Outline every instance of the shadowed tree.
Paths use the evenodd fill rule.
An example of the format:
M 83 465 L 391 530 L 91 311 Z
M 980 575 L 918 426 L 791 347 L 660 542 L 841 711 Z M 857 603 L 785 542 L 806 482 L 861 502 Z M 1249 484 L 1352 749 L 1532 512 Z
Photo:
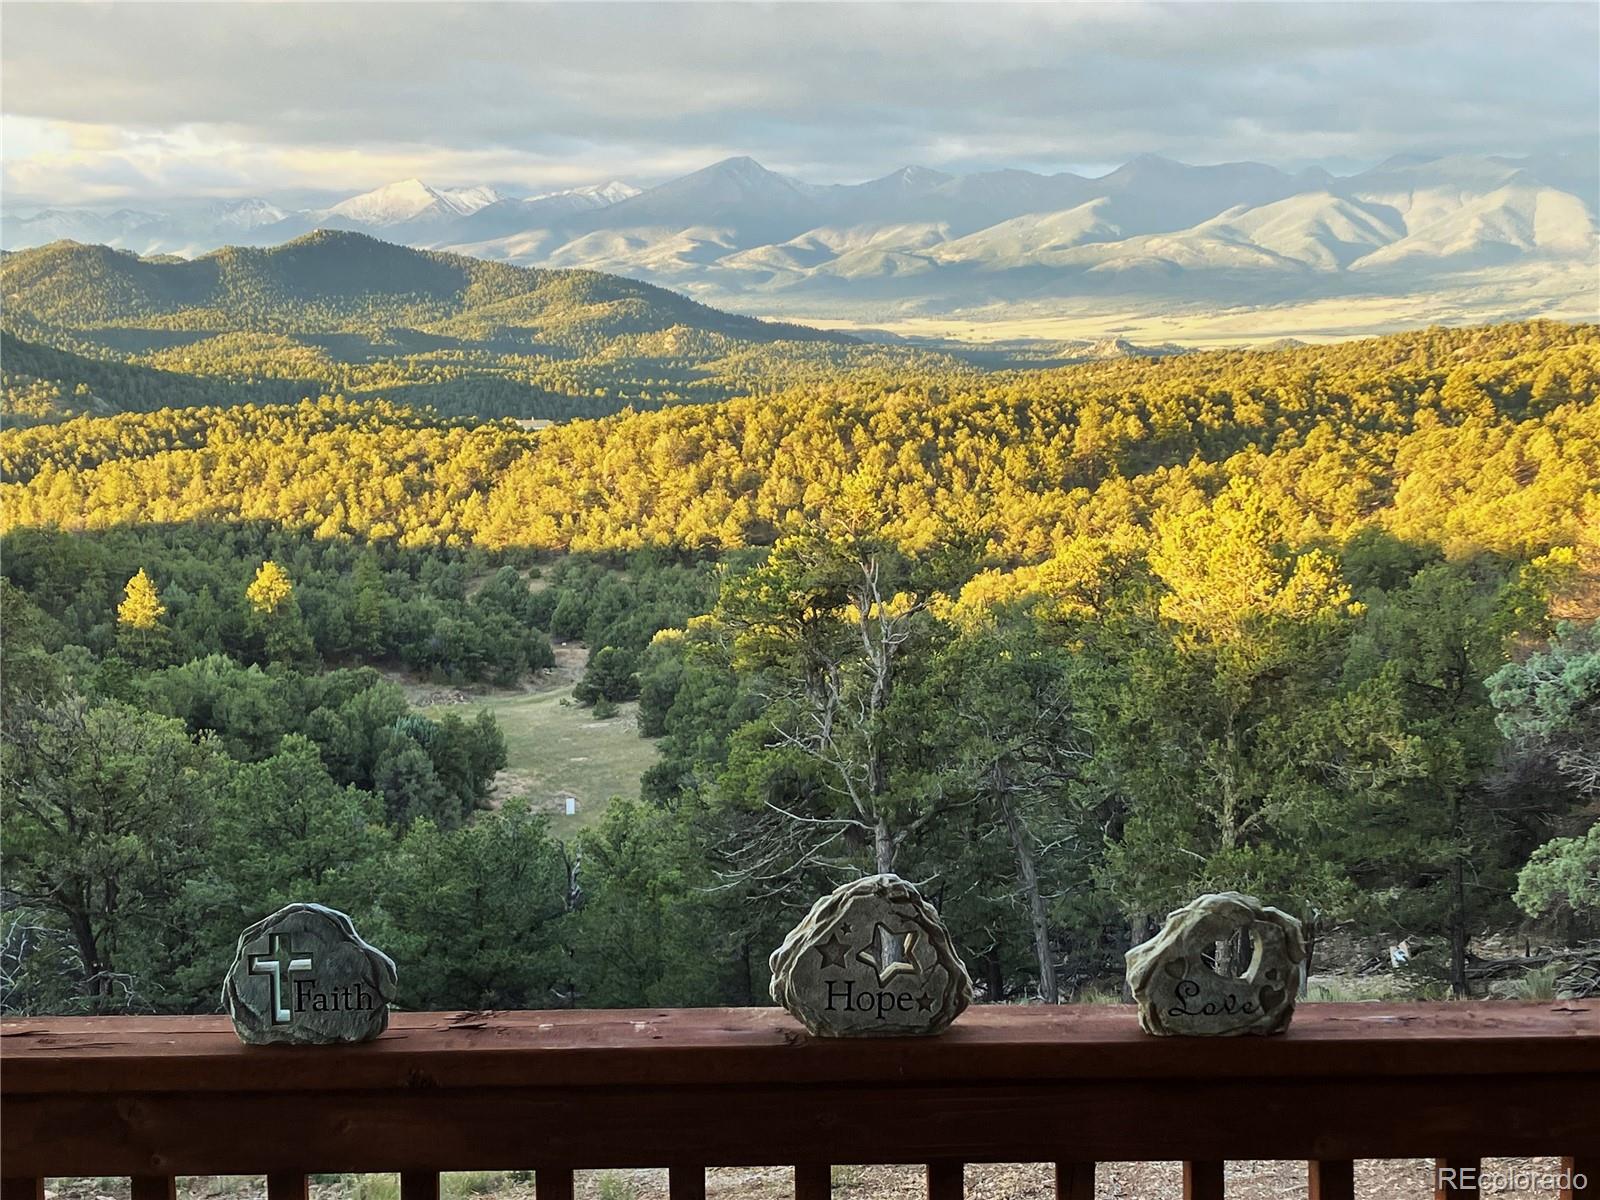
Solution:
M 201 867 L 208 835 L 211 801 L 226 762 L 208 740 L 192 741 L 181 722 L 111 702 L 92 707 L 80 698 L 73 697 L 36 709 L 9 726 L 0 759 L 5 794 L 3 858 L 7 888 L 30 907 L 60 916 L 72 938 L 78 987 L 88 1012 L 152 1005 L 175 964 L 167 960 L 163 924 L 182 883 Z

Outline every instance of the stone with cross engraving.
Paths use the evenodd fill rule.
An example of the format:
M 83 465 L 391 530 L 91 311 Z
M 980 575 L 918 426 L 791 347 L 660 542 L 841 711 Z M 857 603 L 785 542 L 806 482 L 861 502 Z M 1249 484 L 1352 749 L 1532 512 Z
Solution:
M 1127 978 L 1139 1008 L 1141 1028 L 1158 1035 L 1223 1036 L 1282 1033 L 1291 1020 L 1306 954 L 1300 921 L 1245 894 L 1230 892 L 1205 895 L 1171 913 L 1161 931 L 1152 939 L 1126 952 Z M 1235 943 L 1242 934 L 1251 958 L 1238 976 L 1216 969 L 1217 947 Z
M 239 939 L 236 956 L 224 985 L 223 1000 L 239 1037 L 248 1044 L 327 1044 L 371 1040 L 384 1031 L 397 979 L 395 964 L 389 957 L 363 940 L 346 914 L 314 903 L 292 903 L 247 929 Z
M 817 1036 L 880 1036 L 937 1034 L 947 1027 L 972 1000 L 972 983 L 939 916 L 912 884 L 891 874 L 861 878 L 820 899 L 770 959 L 772 996 Z

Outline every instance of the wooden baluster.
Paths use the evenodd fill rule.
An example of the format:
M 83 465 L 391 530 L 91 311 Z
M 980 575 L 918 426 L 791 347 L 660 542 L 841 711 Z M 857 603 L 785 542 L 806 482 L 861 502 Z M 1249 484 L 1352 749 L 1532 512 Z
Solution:
M 1308 1200 L 1354 1200 L 1354 1162 L 1350 1160 L 1321 1160 L 1308 1163 Z
M 400 1200 L 440 1200 L 440 1173 L 432 1171 L 402 1171 L 400 1175 Z
M 796 1200 L 831 1200 L 831 1167 L 826 1164 L 811 1164 L 798 1164 L 794 1169 L 795 1179 L 794 1195 Z
M 1198 1161 L 1184 1161 L 1183 1166 L 1183 1200 L 1224 1200 L 1224 1162 L 1215 1160 Z
M 130 1187 L 131 1200 L 175 1200 L 175 1176 L 131 1176 Z
M 548 1168 L 535 1171 L 535 1192 L 536 1200 L 573 1200 L 574 1194 L 573 1170 Z
M 672 1167 L 669 1171 L 669 1200 L 705 1200 L 706 1194 L 704 1168 L 694 1168 Z
M 1479 1197 L 1478 1176 L 1481 1161 L 1476 1158 L 1441 1158 L 1435 1160 L 1435 1200 L 1474 1200 Z
M 1095 1186 L 1095 1164 L 1091 1162 L 1057 1162 L 1055 1171 L 1056 1177 L 1055 1194 L 1057 1200 L 1094 1200 Z
M 1560 1168 L 1567 1179 L 1560 1192 L 1560 1200 L 1597 1200 L 1600 1196 L 1600 1156 L 1563 1157 Z M 1578 1182 L 1581 1177 L 1582 1187 Z
M 964 1192 L 964 1167 L 962 1163 L 945 1160 L 928 1164 L 927 1171 L 927 1192 L 928 1200 L 963 1200 Z
M 0 1200 L 44 1200 L 44 1178 L 36 1177 L 7 1176 L 0 1179 Z
M 267 1175 L 267 1190 L 268 1200 L 309 1200 L 309 1178 L 306 1174 L 282 1173 Z

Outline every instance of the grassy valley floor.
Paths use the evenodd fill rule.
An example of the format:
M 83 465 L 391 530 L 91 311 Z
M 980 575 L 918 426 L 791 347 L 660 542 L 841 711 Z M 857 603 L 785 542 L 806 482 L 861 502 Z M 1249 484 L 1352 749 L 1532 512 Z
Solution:
M 948 339 L 977 346 L 998 341 L 1075 339 L 1092 342 L 1116 336 L 1140 344 L 1176 343 L 1195 350 L 1259 346 L 1288 337 L 1313 345 L 1437 325 L 1457 326 L 1537 316 L 1569 321 L 1595 321 L 1600 314 L 1600 294 L 1592 270 L 1563 269 L 1508 278 L 1498 276 L 1468 277 L 1458 289 L 1409 295 L 1339 296 L 1280 303 L 1225 305 L 1151 304 L 1104 298 L 1009 304 L 941 314 L 888 311 L 842 316 L 836 311 L 785 310 L 781 315 L 820 328 L 850 333 L 876 330 L 908 338 Z
M 637 702 L 620 703 L 616 717 L 597 719 L 590 707 L 580 706 L 571 694 L 587 659 L 587 650 L 574 643 L 556 645 L 557 664 L 523 688 L 470 690 L 406 683 L 409 699 L 434 717 L 452 708 L 467 714 L 484 707 L 493 712 L 506 741 L 507 765 L 495 778 L 493 800 L 497 804 L 515 796 L 527 796 L 537 810 L 550 813 L 552 833 L 564 838 L 599 821 L 612 797 L 637 798 L 641 774 L 657 760 L 656 744 L 638 735 Z M 566 799 L 575 799 L 576 814 L 567 816 Z

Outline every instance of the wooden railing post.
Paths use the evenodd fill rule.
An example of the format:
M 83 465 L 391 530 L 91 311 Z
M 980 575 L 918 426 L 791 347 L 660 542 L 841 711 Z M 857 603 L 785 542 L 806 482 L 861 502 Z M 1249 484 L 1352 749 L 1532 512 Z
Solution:
M 535 1170 L 535 1200 L 574 1200 L 574 1182 L 573 1171 L 569 1168 L 546 1168 Z
M 304 1174 L 279 1173 L 267 1175 L 267 1190 L 268 1200 L 309 1200 L 308 1176 Z
M 1560 1200 L 1600 1200 L 1600 1156 L 1564 1157 L 1561 1162 L 1561 1171 L 1565 1177 L 1560 1193 Z
M 0 1179 L 0 1200 L 44 1200 L 44 1178 L 39 1177 L 6 1176 Z
M 1183 1166 L 1183 1200 L 1224 1200 L 1224 1162 L 1214 1160 L 1201 1161 L 1184 1161 Z
M 794 1170 L 795 1181 L 794 1192 L 795 1200 L 831 1200 L 831 1167 L 826 1164 L 797 1164 Z
M 705 1171 L 703 1167 L 694 1168 L 672 1167 L 669 1171 L 669 1200 L 705 1200 L 706 1195 L 705 1180 Z
M 1308 1163 L 1308 1200 L 1354 1200 L 1354 1162 L 1350 1160 L 1319 1160 Z
M 1480 1160 L 1476 1158 L 1441 1158 L 1435 1160 L 1435 1200 L 1475 1200 L 1480 1195 L 1478 1183 Z
M 400 1173 L 400 1200 L 440 1200 L 440 1177 L 438 1172 L 426 1171 L 409 1171 Z
M 174 1176 L 131 1176 L 130 1181 L 130 1190 L 131 1200 L 175 1200 L 176 1188 L 176 1181 Z
M 160 1175 L 139 1175 L 130 1177 L 130 1192 L 131 1200 L 175 1200 L 176 1188 L 176 1180 L 174 1176 Z
M 964 1164 L 946 1160 L 927 1164 L 927 1192 L 928 1200 L 964 1200 Z
M 1091 1162 L 1058 1162 L 1055 1169 L 1056 1183 L 1055 1192 L 1056 1200 L 1094 1200 L 1095 1186 L 1095 1164 Z

